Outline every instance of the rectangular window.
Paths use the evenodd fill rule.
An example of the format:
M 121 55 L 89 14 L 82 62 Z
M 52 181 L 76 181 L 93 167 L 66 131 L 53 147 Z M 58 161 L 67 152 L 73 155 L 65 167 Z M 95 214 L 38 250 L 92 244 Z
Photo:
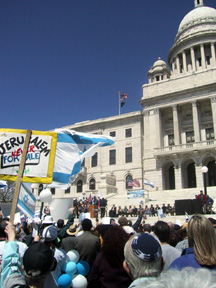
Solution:
M 116 164 L 116 150 L 114 149 L 112 150 L 110 150 L 109 153 L 109 164 L 112 165 Z
M 129 147 L 125 148 L 125 162 L 128 163 L 132 162 L 132 147 Z
M 112 137 L 116 137 L 116 133 L 117 132 L 113 131 L 111 132 L 110 133 L 111 138 Z
M 65 190 L 65 194 L 69 194 L 70 192 L 70 187 Z
M 198 60 L 199 65 L 201 68 L 202 64 L 201 57 L 199 57 Z
M 96 167 L 97 165 L 98 157 L 98 153 L 97 152 L 92 156 L 91 161 L 91 167 Z
M 191 143 L 195 142 L 194 135 L 194 131 L 188 131 L 190 132 L 186 132 L 186 143 Z
M 85 167 L 85 158 L 81 164 L 81 167 Z
M 174 134 L 170 134 L 169 136 L 168 134 L 168 145 L 171 146 L 175 145 L 174 138 Z
M 214 139 L 214 129 L 212 128 L 207 128 L 206 131 L 206 140 L 209 140 Z
M 51 188 L 50 190 L 53 196 L 54 194 L 55 196 L 55 188 Z
M 132 129 L 130 128 L 128 129 L 126 129 L 125 132 L 125 137 L 128 138 L 132 137 Z

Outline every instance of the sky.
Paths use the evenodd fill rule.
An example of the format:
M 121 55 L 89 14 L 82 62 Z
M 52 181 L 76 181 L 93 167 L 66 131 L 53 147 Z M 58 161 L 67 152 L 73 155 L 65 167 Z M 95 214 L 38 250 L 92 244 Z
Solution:
M 121 114 L 141 110 L 142 108 L 138 101 L 142 98 L 142 85 L 148 83 L 147 73 L 150 68 L 159 57 L 167 63 L 167 58 L 169 51 L 173 44 L 180 23 L 183 18 L 194 6 L 194 0 L 68 0 L 0 0 L 0 9 L 0 128 L 27 129 L 42 131 L 51 130 L 83 121 L 109 117 L 119 115 L 119 100 L 118 91 L 128 94 L 128 98 L 121 110 Z M 216 0 L 204 0 L 205 5 L 216 8 Z

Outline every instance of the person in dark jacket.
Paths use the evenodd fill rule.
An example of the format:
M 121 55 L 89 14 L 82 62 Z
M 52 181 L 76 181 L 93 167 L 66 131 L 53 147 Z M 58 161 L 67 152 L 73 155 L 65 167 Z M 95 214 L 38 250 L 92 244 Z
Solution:
M 132 281 L 131 279 L 123 267 L 124 253 L 124 246 L 128 239 L 129 239 L 129 235 L 125 232 L 121 226 L 117 225 L 110 225 L 108 230 L 104 234 L 103 241 L 103 245 L 100 252 L 97 257 L 92 268 L 87 280 L 91 283 L 95 278 L 99 276 L 103 288 L 125 288 L 129 286 Z

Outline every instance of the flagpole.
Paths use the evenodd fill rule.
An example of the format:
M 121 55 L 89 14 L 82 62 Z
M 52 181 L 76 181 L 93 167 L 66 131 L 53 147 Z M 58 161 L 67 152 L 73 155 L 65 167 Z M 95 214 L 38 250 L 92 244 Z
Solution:
M 118 92 L 119 96 L 119 116 L 120 114 L 121 105 L 120 102 L 120 96 L 121 92 L 120 91 Z

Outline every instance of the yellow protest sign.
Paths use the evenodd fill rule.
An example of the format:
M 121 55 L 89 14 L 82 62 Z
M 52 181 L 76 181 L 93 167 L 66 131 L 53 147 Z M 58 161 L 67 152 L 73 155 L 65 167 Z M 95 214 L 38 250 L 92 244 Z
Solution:
M 22 180 L 24 182 L 37 183 L 41 183 L 48 184 L 52 182 L 53 175 L 53 171 L 55 156 L 57 140 L 57 133 L 53 132 L 31 131 L 31 135 L 28 147 Z M 25 140 L 27 130 L 13 129 L 0 129 L 0 179 L 4 180 L 15 181 L 17 180 L 17 177 Z

